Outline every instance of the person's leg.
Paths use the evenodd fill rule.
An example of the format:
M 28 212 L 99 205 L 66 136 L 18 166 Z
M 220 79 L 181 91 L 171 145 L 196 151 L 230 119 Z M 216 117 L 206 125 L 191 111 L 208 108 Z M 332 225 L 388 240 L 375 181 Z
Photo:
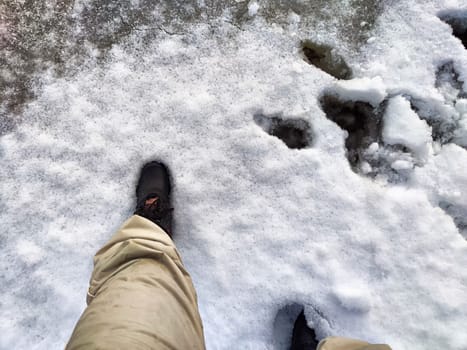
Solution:
M 144 169 L 138 185 L 138 214 L 128 219 L 114 236 L 96 255 L 94 261 L 95 266 L 92 276 L 88 296 L 88 306 L 78 322 L 66 348 L 70 350 L 83 349 L 205 349 L 202 325 L 198 309 L 196 295 L 190 276 L 184 267 L 172 240 L 166 232 L 171 230 L 170 219 L 170 188 L 161 188 L 168 177 L 167 170 L 154 165 Z M 158 177 L 158 186 L 147 186 L 144 180 L 145 176 Z
M 367 342 L 350 338 L 338 337 L 328 337 L 322 340 L 318 343 L 314 330 L 307 325 L 306 319 L 303 310 L 295 321 L 290 349 L 291 350 L 392 350 L 388 345 L 378 344 L 371 344 Z
M 391 350 L 390 346 L 383 344 L 370 344 L 370 343 L 354 339 L 341 337 L 329 337 L 322 340 L 318 345 L 317 350 Z

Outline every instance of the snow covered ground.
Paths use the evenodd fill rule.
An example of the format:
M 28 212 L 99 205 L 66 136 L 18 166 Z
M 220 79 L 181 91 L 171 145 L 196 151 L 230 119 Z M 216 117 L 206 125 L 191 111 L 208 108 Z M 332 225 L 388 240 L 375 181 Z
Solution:
M 0 4 L 1 96 L 0 179 L 1 266 L 0 273 L 0 349 L 62 349 L 84 307 L 93 254 L 133 211 L 135 182 L 140 168 L 147 160 L 160 159 L 168 163 L 174 176 L 175 240 L 197 289 L 208 349 L 287 349 L 293 321 L 303 306 L 308 320 L 319 336 L 341 335 L 390 344 L 396 350 L 438 349 L 467 350 L 467 84 L 467 51 L 459 39 L 467 27 L 467 4 L 466 0 L 418 1 L 319 1 L 308 4 L 297 1 L 225 1 L 221 7 L 210 1 L 181 1 L 169 8 L 143 0 L 105 11 L 92 2 L 46 1 L 36 14 L 63 6 L 60 11 L 45 12 L 35 28 L 34 7 L 26 12 L 18 0 Z M 338 80 L 310 62 L 338 76 L 349 67 L 353 75 L 351 80 Z M 8 43 L 25 46 L 16 52 Z

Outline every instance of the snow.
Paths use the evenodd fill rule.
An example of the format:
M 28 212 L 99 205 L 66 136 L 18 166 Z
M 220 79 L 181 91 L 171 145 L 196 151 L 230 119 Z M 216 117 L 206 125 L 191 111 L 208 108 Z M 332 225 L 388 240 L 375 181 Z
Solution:
M 458 99 L 455 106 L 457 111 L 462 115 L 463 115 L 467 114 L 467 99 Z
M 260 7 L 257 1 L 251 1 L 248 5 L 248 13 L 250 17 L 253 17 L 257 15 L 259 7 Z
M 363 174 L 367 174 L 371 172 L 372 171 L 372 167 L 371 166 L 368 162 L 364 161 L 361 165 L 361 169 Z
M 381 77 L 378 76 L 373 78 L 358 78 L 346 81 L 338 81 L 335 83 L 334 90 L 337 95 L 343 100 L 358 101 L 368 102 L 375 107 L 379 105 L 385 98 L 387 94 L 386 92 L 386 88 Z
M 391 165 L 392 168 L 396 170 L 405 170 L 413 168 L 413 163 L 409 161 L 405 160 L 395 160 Z
M 430 145 L 432 141 L 431 129 L 428 125 L 426 121 L 420 119 L 420 117 L 411 109 L 410 102 L 402 96 L 397 96 L 390 99 L 384 117 L 384 124 L 382 134 L 383 140 L 386 144 L 395 145 L 402 145 L 412 150 L 418 159 L 422 161 L 426 160 L 430 151 Z
M 372 145 L 371 143 L 367 150 L 367 153 L 371 155 L 371 154 L 375 154 L 379 149 L 379 144 L 377 142 L 373 142 Z
M 358 287 L 352 286 L 340 286 L 335 289 L 334 294 L 336 298 L 343 308 L 350 312 L 363 313 L 368 313 L 371 309 L 371 304 L 368 302 L 372 299 L 368 292 L 368 286 L 362 286 Z
M 455 104 L 456 109 L 459 114 L 458 127 L 454 134 L 454 142 L 460 146 L 467 147 L 467 99 L 458 99 L 456 105 Z
M 390 344 L 394 350 L 438 349 L 461 350 L 467 349 L 467 233 L 467 150 L 461 146 L 465 136 L 465 102 L 458 97 L 455 106 L 436 87 L 436 68 L 448 59 L 454 60 L 460 76 L 467 76 L 467 52 L 436 14 L 443 9 L 465 8 L 465 1 L 410 1 L 388 2 L 369 36 L 374 38 L 356 50 L 333 32 L 310 28 L 310 37 L 337 46 L 356 76 L 350 81 L 338 81 L 304 61 L 298 51 L 302 34 L 296 25 L 291 32 L 262 18 L 263 1 L 256 2 L 255 19 L 239 28 L 228 20 L 216 24 L 188 23 L 184 34 L 165 30 L 148 42 L 139 30 L 112 48 L 104 59 L 90 54 L 69 73 L 58 76 L 49 70 L 38 73 L 34 96 L 20 112 L 16 128 L 0 137 L 0 207 L 2 268 L 0 274 L 0 349 L 62 349 L 84 307 L 93 255 L 133 211 L 135 183 L 141 166 L 149 159 L 162 159 L 171 168 L 174 182 L 175 241 L 197 289 L 208 349 L 287 349 L 293 320 L 304 306 L 307 319 L 320 338 L 334 334 Z M 389 101 L 383 120 L 384 142 L 403 144 L 414 153 L 415 163 L 409 154 L 389 163 L 407 176 L 393 184 L 352 171 L 346 156 L 345 133 L 324 115 L 318 100 L 326 90 L 334 91 L 341 99 L 367 102 L 376 107 Z M 313 146 L 299 150 L 291 149 L 254 123 L 255 114 L 306 120 L 313 130 Z M 421 100 L 434 111 L 451 111 L 438 114 L 442 120 L 455 111 L 458 121 L 451 142 L 434 144 L 438 152 L 426 151 L 431 142 L 429 128 L 408 102 Z M 366 150 L 377 154 L 384 146 L 375 142 Z M 343 14 L 354 10 L 339 2 Z M 305 16 L 300 16 L 299 26 L 305 25 Z M 363 163 L 364 173 L 372 171 Z
M 17 243 L 16 251 L 18 255 L 27 265 L 31 265 L 37 263 L 42 260 L 45 254 L 41 248 L 32 242 L 26 240 L 20 239 Z

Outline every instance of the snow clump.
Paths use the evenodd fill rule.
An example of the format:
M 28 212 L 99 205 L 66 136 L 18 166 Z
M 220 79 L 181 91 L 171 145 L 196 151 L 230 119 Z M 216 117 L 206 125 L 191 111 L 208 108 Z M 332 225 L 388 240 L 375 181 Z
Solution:
M 426 161 L 431 149 L 430 147 L 432 140 L 431 129 L 425 121 L 420 119 L 418 115 L 411 109 L 410 102 L 402 96 L 397 96 L 390 99 L 384 116 L 384 124 L 382 132 L 383 141 L 387 144 L 392 145 L 401 145 L 405 146 L 412 151 L 419 161 Z
M 378 76 L 373 78 L 357 78 L 350 80 L 341 80 L 336 82 L 333 91 L 338 95 L 341 100 L 358 101 L 366 102 L 370 103 L 373 107 L 377 107 L 385 98 L 387 94 L 385 86 L 381 77 Z

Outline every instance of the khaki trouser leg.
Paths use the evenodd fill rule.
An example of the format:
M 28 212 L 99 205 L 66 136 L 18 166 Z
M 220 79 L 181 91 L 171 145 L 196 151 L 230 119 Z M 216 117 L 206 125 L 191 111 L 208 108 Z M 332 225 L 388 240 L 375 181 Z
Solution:
M 126 221 L 110 241 L 95 255 L 93 271 L 87 300 L 88 306 L 77 323 L 66 349 L 70 350 L 117 349 L 205 349 L 202 324 L 198 310 L 196 294 L 190 276 L 184 267 L 172 240 L 163 230 L 149 220 L 135 215 Z
M 317 350 L 392 350 L 388 345 L 376 344 L 372 344 L 358 340 L 348 338 L 338 337 L 329 337 L 322 340 L 319 344 Z

